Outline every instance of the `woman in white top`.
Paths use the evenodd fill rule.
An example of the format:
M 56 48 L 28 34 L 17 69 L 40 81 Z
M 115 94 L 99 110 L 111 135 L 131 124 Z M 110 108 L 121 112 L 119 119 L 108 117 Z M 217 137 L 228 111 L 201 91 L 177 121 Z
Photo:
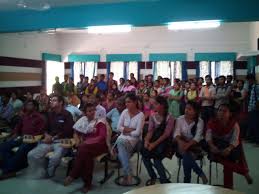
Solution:
M 130 156 L 133 154 L 134 149 L 141 138 L 143 125 L 144 125 L 144 114 L 138 110 L 138 97 L 134 94 L 131 93 L 126 96 L 125 104 L 126 102 L 126 108 L 122 113 L 119 120 L 117 129 L 121 132 L 121 134 L 116 141 L 115 144 L 117 146 L 118 152 L 118 157 L 122 165 L 122 166 L 124 173 L 124 177 L 122 183 L 123 185 L 127 185 L 131 184 L 132 180 L 131 167 L 129 163 Z
M 185 110 L 185 114 L 177 118 L 175 130 L 174 137 L 177 143 L 178 152 L 182 157 L 183 161 L 184 177 L 184 183 L 191 183 L 191 171 L 193 170 L 198 176 L 202 178 L 204 184 L 206 184 L 208 181 L 203 171 L 197 164 L 194 160 L 197 158 L 197 154 L 200 154 L 201 148 L 198 144 L 203 138 L 203 134 L 204 124 L 203 120 L 199 117 L 199 113 L 200 107 L 196 102 L 190 101 L 186 104 Z

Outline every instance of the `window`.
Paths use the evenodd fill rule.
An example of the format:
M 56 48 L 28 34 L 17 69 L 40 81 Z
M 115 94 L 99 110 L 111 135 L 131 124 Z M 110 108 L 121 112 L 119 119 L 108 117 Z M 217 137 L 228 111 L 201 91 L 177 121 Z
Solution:
M 95 62 L 84 62 L 85 66 L 85 77 L 88 77 L 90 81 L 94 76 L 97 76 L 97 63 Z
M 120 78 L 124 78 L 124 62 L 120 61 L 116 61 L 118 62 L 111 62 L 110 65 L 110 72 L 113 72 L 114 74 L 114 78 L 113 78 L 114 80 L 119 81 Z
M 171 79 L 171 81 L 175 79 L 175 78 L 182 79 L 182 66 L 180 61 L 173 62 L 167 61 L 159 61 L 155 62 L 155 70 L 154 75 L 155 73 L 155 78 L 156 80 L 158 76 L 162 76 L 163 78 L 167 78 Z
M 233 66 L 233 62 L 231 61 L 221 61 L 220 64 L 220 71 L 219 75 L 223 75 L 225 76 L 229 75 L 233 75 L 234 71 Z
M 47 90 L 47 94 L 51 94 L 52 92 L 52 87 L 54 83 L 55 85 L 55 77 L 58 76 L 59 78 L 59 83 L 62 83 L 64 80 L 64 73 L 65 75 L 64 67 L 64 63 L 53 61 L 47 61 L 46 66 L 46 78 Z
M 74 65 L 74 83 L 77 84 L 80 80 L 80 74 L 82 74 L 86 77 L 89 77 L 89 81 L 90 80 L 95 76 L 97 75 L 97 63 L 95 62 L 75 62 Z
M 227 76 L 228 75 L 233 75 L 233 62 L 231 61 L 210 61 L 212 62 L 206 61 L 201 61 L 200 64 L 200 77 L 206 78 L 205 77 L 205 76 L 210 74 L 213 80 L 217 77 L 221 75 Z
M 131 78 L 130 77 L 130 73 L 134 73 L 134 77 L 138 80 L 138 62 L 134 61 L 130 62 L 127 63 L 128 67 L 127 66 L 128 70 L 127 75 L 127 79 Z
M 210 62 L 208 61 L 201 61 L 199 65 L 200 75 L 198 76 L 205 78 L 205 76 L 210 74 Z

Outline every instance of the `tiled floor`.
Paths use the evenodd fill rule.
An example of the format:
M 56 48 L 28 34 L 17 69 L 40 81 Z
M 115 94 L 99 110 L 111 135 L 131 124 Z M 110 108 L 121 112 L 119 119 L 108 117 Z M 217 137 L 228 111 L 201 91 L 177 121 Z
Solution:
M 65 187 L 63 185 L 63 180 L 65 177 L 66 168 L 60 166 L 57 171 L 56 177 L 50 180 L 38 180 L 30 178 L 30 176 L 26 176 L 23 172 L 15 178 L 3 181 L 0 182 L 0 194 L 56 194 L 60 193 L 65 194 L 73 194 L 80 193 L 79 189 L 82 185 L 82 181 L 80 180 L 75 181 L 71 186 Z M 259 149 L 250 144 L 244 144 L 245 151 L 248 163 L 249 163 L 250 173 L 254 180 L 254 185 L 248 185 L 243 177 L 239 175 L 235 174 L 235 189 L 243 192 L 247 194 L 259 194 Z M 101 165 L 97 164 L 95 169 L 94 178 L 94 185 L 93 190 L 88 193 L 95 194 L 103 193 L 108 194 L 110 193 L 115 194 L 120 194 L 133 189 L 137 187 L 126 187 L 118 186 L 113 182 L 116 176 L 116 172 L 110 180 L 103 185 L 99 185 L 97 181 L 102 178 L 103 168 Z M 164 162 L 166 167 L 172 175 L 171 181 L 176 182 L 177 169 L 178 167 L 177 160 L 175 157 L 171 160 L 165 160 Z M 213 184 L 223 184 L 222 175 L 222 167 L 218 164 L 218 179 L 216 178 L 215 167 L 213 167 Z M 143 165 L 142 166 L 141 178 L 142 182 L 138 187 L 144 187 L 144 182 L 148 179 L 146 171 Z M 204 172 L 208 175 L 209 164 L 208 161 L 205 161 L 204 166 Z M 193 175 L 193 182 L 196 183 L 196 175 Z M 136 157 L 134 157 L 131 163 L 136 163 Z M 182 181 L 183 173 L 182 171 L 180 181 Z

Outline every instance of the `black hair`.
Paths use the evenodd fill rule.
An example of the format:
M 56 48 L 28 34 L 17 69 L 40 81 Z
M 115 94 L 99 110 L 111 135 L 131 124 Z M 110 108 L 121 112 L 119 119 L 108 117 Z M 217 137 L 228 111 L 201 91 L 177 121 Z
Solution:
M 163 118 L 164 116 L 164 118 L 160 125 L 161 127 L 165 129 L 166 127 L 166 123 L 167 119 L 168 111 L 169 108 L 168 103 L 166 98 L 162 96 L 157 96 L 155 99 L 156 102 L 164 107 L 165 111 L 164 112 Z
M 126 100 L 128 98 L 134 102 L 137 102 L 139 100 L 136 94 L 134 93 L 128 93 L 125 98 Z
M 223 75 L 222 75 L 218 77 L 219 79 L 224 78 L 222 79 L 226 80 L 226 77 Z
M 54 94 L 52 97 L 52 98 L 56 97 L 58 100 L 58 102 L 62 102 L 63 105 L 65 105 L 65 101 L 63 96 L 58 95 Z
M 200 109 L 200 105 L 194 101 L 189 101 L 185 104 L 187 105 L 185 106 L 190 105 L 196 113 L 195 122 L 194 126 L 191 128 L 191 133 L 194 137 L 195 136 L 197 128 L 197 125 L 199 121 Z
M 236 101 L 232 100 L 231 99 L 229 103 L 223 103 L 219 105 L 218 109 L 218 111 L 221 106 L 222 108 L 222 106 L 227 108 L 230 112 L 234 114 L 234 115 L 240 111 L 240 107 L 238 103 Z
M 86 103 L 83 108 L 84 112 L 85 112 L 91 107 L 96 107 L 94 104 L 89 102 L 90 103 Z
M 233 77 L 232 75 L 231 75 L 227 75 L 227 78 L 231 78 L 232 81 Z
M 35 100 L 27 100 L 25 103 L 25 107 L 28 103 L 32 103 L 36 110 L 38 111 L 39 109 L 39 103 Z
M 210 79 L 211 82 L 212 80 L 212 79 L 211 75 L 207 75 L 206 74 L 205 79 Z

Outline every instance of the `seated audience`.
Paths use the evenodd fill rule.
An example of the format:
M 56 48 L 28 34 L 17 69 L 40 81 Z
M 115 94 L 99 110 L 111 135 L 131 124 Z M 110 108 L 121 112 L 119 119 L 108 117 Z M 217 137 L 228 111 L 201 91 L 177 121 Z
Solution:
M 12 92 L 11 97 L 9 103 L 13 106 L 14 114 L 19 114 L 23 107 L 23 102 L 19 99 L 17 98 L 17 94 L 16 92 Z
M 0 112 L 0 120 L 1 124 L 0 125 L 2 125 L 6 123 L 6 124 L 11 122 L 11 120 L 14 115 L 14 111 L 13 106 L 9 103 L 10 97 L 10 95 L 6 94 L 5 93 L 2 97 L 2 104 Z
M 144 139 L 142 150 L 141 152 L 143 157 L 142 157 L 144 164 L 151 179 L 146 185 L 152 185 L 156 183 L 157 176 L 153 168 L 153 165 L 156 169 L 160 178 L 160 183 L 167 183 L 171 182 L 167 179 L 164 164 L 163 166 L 162 160 L 164 159 L 166 152 L 168 146 L 170 146 L 170 142 L 173 139 L 171 138 L 174 126 L 174 119 L 168 112 L 168 104 L 166 98 L 161 96 L 157 96 L 155 100 L 155 108 L 157 112 L 149 117 L 148 131 Z M 153 159 L 154 165 L 150 160 Z
M 12 135 L 10 139 L 0 145 L 0 153 L 2 160 L 2 167 L 1 165 L 2 173 L 0 179 L 10 178 L 11 177 L 16 176 L 16 172 L 26 167 L 27 167 L 27 153 L 31 150 L 37 145 L 37 141 L 30 143 L 22 142 L 24 141 L 22 137 L 30 135 L 30 136 L 34 137 L 39 135 L 43 135 L 43 128 L 45 127 L 45 123 L 43 118 L 40 113 L 37 112 L 38 107 L 38 103 L 33 100 L 29 100 L 25 102 L 24 113 L 20 121 L 12 132 Z M 15 152 L 11 150 L 16 147 L 19 149 Z
M 91 81 L 89 85 L 87 87 L 85 91 L 85 94 L 88 95 L 96 95 L 99 91 L 97 86 L 96 88 L 95 82 L 92 78 Z
M 39 112 L 42 112 L 43 113 L 48 111 L 49 105 L 49 97 L 46 93 L 46 90 L 43 88 L 41 88 L 40 93 L 41 94 L 37 96 L 35 100 L 39 103 Z
M 110 112 L 114 107 L 115 109 L 115 101 L 114 97 L 115 99 L 115 94 L 110 92 L 107 94 L 106 100 L 103 104 L 104 109 L 105 107 L 106 112 Z
M 30 168 L 34 170 L 38 170 L 38 169 L 42 170 L 42 176 L 47 178 L 55 176 L 55 171 L 60 162 L 62 157 L 68 152 L 68 149 L 61 147 L 60 142 L 61 139 L 71 138 L 73 134 L 72 126 L 74 124 L 72 116 L 68 111 L 64 109 L 64 98 L 60 96 L 54 95 L 51 99 L 51 110 L 48 114 L 46 131 L 43 139 L 41 143 L 37 145 L 37 147 L 32 150 L 28 153 L 28 163 Z M 53 152 L 53 154 L 49 156 L 49 160 L 46 169 L 39 169 L 45 167 L 45 162 L 46 156 L 49 152 Z
M 125 108 L 125 101 L 123 97 L 122 97 L 118 99 L 117 100 L 116 107 L 112 109 L 112 110 L 108 112 L 106 116 L 109 121 L 110 119 L 112 131 L 115 133 L 119 133 L 119 130 L 117 128 L 119 119 L 122 112 Z
M 81 141 L 81 143 L 77 143 L 78 149 L 74 164 L 69 176 L 65 178 L 64 185 L 66 186 L 72 183 L 73 180 L 80 177 L 84 180 L 84 185 L 82 189 L 83 192 L 86 193 L 91 189 L 94 165 L 94 158 L 100 154 L 108 152 L 108 148 L 106 139 L 107 135 L 106 121 L 101 119 L 95 118 L 95 104 L 88 103 L 85 107 L 85 116 L 78 120 L 73 127 L 76 133 L 80 133 L 84 135 L 84 137 Z
M 204 184 L 207 184 L 208 181 L 203 171 L 198 165 L 195 161 L 201 153 L 201 145 L 199 144 L 203 138 L 203 133 L 204 125 L 203 121 L 199 116 L 199 105 L 196 103 L 191 101 L 186 104 L 185 110 L 185 114 L 176 119 L 176 123 L 174 135 L 174 139 L 176 140 L 178 153 L 181 155 L 183 161 L 184 177 L 184 183 L 191 183 L 191 174 L 192 170 L 200 177 L 201 177 Z
M 80 100 L 76 94 L 72 91 L 68 91 L 67 94 L 67 99 L 68 103 L 76 107 L 79 105 L 80 105 Z
M 240 129 L 238 124 L 236 120 L 232 116 L 229 104 L 223 104 L 219 106 L 217 113 L 216 118 L 209 120 L 206 133 L 206 141 L 208 142 L 210 154 L 210 158 L 212 159 L 216 156 L 234 162 L 232 163 L 237 163 L 241 159 L 242 149 L 240 139 Z M 224 169 L 224 186 L 229 188 L 233 188 L 233 180 L 227 180 L 229 171 L 228 169 Z M 251 182 L 251 178 L 248 173 L 244 175 L 249 183 Z
M 118 153 L 118 157 L 122 165 L 124 176 L 122 181 L 121 184 L 126 185 L 130 185 L 132 182 L 132 169 L 130 164 L 129 163 L 130 158 L 133 153 L 136 146 L 140 141 L 142 132 L 142 130 L 144 123 L 144 114 L 140 111 L 139 110 L 137 105 L 138 103 L 138 99 L 136 95 L 131 93 L 126 96 L 125 102 L 126 104 L 126 109 L 122 112 L 120 117 L 117 129 L 121 132 L 121 134 L 118 138 L 115 143 L 115 146 L 117 146 Z

